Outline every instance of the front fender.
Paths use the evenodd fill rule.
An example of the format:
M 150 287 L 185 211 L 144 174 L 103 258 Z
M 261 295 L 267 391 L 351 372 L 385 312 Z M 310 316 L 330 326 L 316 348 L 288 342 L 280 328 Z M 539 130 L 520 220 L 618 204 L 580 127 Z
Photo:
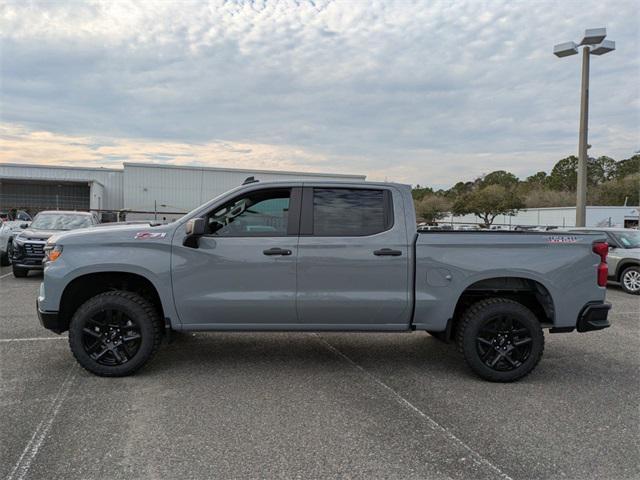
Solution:
M 65 251 L 58 261 L 44 265 L 44 279 L 42 284 L 38 301 L 41 310 L 49 312 L 59 312 L 62 297 L 66 288 L 75 280 L 85 275 L 105 273 L 125 273 L 138 275 L 148 280 L 153 286 L 158 294 L 165 316 L 170 321 L 172 328 L 180 328 L 179 318 L 176 312 L 171 289 L 170 262 L 170 250 L 159 249 L 151 257 L 156 256 L 155 261 L 146 262 L 145 264 L 124 262 L 106 262 L 90 264 L 80 264 L 80 259 L 70 255 Z M 152 260 L 147 253 L 145 259 Z M 61 261 L 66 255 L 66 262 Z

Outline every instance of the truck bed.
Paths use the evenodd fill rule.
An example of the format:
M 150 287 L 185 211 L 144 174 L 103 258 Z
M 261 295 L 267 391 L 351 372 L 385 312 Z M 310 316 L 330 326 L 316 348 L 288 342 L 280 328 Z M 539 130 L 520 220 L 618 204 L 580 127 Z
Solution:
M 476 231 L 426 231 L 416 235 L 414 254 L 416 259 L 414 328 L 419 329 L 443 331 L 464 293 L 471 296 L 497 289 L 507 289 L 516 292 L 528 291 L 539 298 L 563 299 L 555 305 L 550 301 L 548 312 L 549 325 L 558 328 L 576 326 L 575 312 L 580 311 L 588 301 L 604 301 L 606 288 L 597 286 L 596 279 L 600 258 L 592 250 L 593 242 L 606 240 L 602 234 L 578 234 L 559 232 Z

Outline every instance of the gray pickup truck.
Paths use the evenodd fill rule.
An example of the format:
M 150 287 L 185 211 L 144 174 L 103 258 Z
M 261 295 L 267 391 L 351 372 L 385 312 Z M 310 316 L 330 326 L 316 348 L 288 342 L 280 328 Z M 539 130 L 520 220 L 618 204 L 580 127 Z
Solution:
M 249 178 L 242 186 L 221 195 L 169 225 L 131 225 L 85 229 L 51 237 L 47 243 L 44 276 L 37 301 L 39 317 L 44 327 L 58 333 L 69 330 L 70 349 L 82 367 L 100 376 L 124 376 L 136 371 L 154 355 L 164 334 L 174 331 L 369 331 L 392 332 L 426 331 L 442 341 L 456 342 L 471 370 L 489 381 L 515 381 L 532 371 L 542 356 L 544 345 L 543 328 L 553 332 L 589 331 L 607 328 L 609 304 L 605 303 L 607 245 L 604 235 L 537 232 L 417 232 L 410 186 L 388 183 L 285 182 L 262 183 Z

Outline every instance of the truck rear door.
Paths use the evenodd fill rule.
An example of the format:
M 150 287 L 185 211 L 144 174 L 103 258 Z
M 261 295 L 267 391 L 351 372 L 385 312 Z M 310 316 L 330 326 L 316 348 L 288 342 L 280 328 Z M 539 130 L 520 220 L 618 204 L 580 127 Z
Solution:
M 307 328 L 365 330 L 399 330 L 408 328 L 410 312 L 410 259 L 402 196 L 397 189 L 380 186 L 338 186 L 334 185 L 303 187 L 302 209 L 298 247 L 297 284 L 297 306 L 298 320 Z

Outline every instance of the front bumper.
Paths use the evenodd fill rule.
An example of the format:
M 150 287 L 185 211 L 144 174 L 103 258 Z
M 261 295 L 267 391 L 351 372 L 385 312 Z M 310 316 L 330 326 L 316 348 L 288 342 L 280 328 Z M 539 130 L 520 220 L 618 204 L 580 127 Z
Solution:
M 592 303 L 585 306 L 578 317 L 576 326 L 578 332 L 585 332 L 599 330 L 607 328 L 611 325 L 607 318 L 609 310 L 611 309 L 611 303 Z
M 36 304 L 38 316 L 40 322 L 43 327 L 54 332 L 59 334 L 63 332 L 67 329 L 61 320 L 58 312 L 54 312 L 42 311 L 40 308 L 39 302 L 40 301 L 36 300 Z
M 14 246 L 12 260 L 12 264 L 16 267 L 32 270 L 42 270 L 45 257 L 44 252 L 45 242 L 37 242 L 33 241 L 24 243 L 19 243 L 14 240 Z
M 34 261 L 35 262 L 25 261 L 22 259 L 16 261 L 12 260 L 12 265 L 18 268 L 21 268 L 31 270 L 43 270 L 44 266 L 43 268 L 42 259 L 38 262 Z

